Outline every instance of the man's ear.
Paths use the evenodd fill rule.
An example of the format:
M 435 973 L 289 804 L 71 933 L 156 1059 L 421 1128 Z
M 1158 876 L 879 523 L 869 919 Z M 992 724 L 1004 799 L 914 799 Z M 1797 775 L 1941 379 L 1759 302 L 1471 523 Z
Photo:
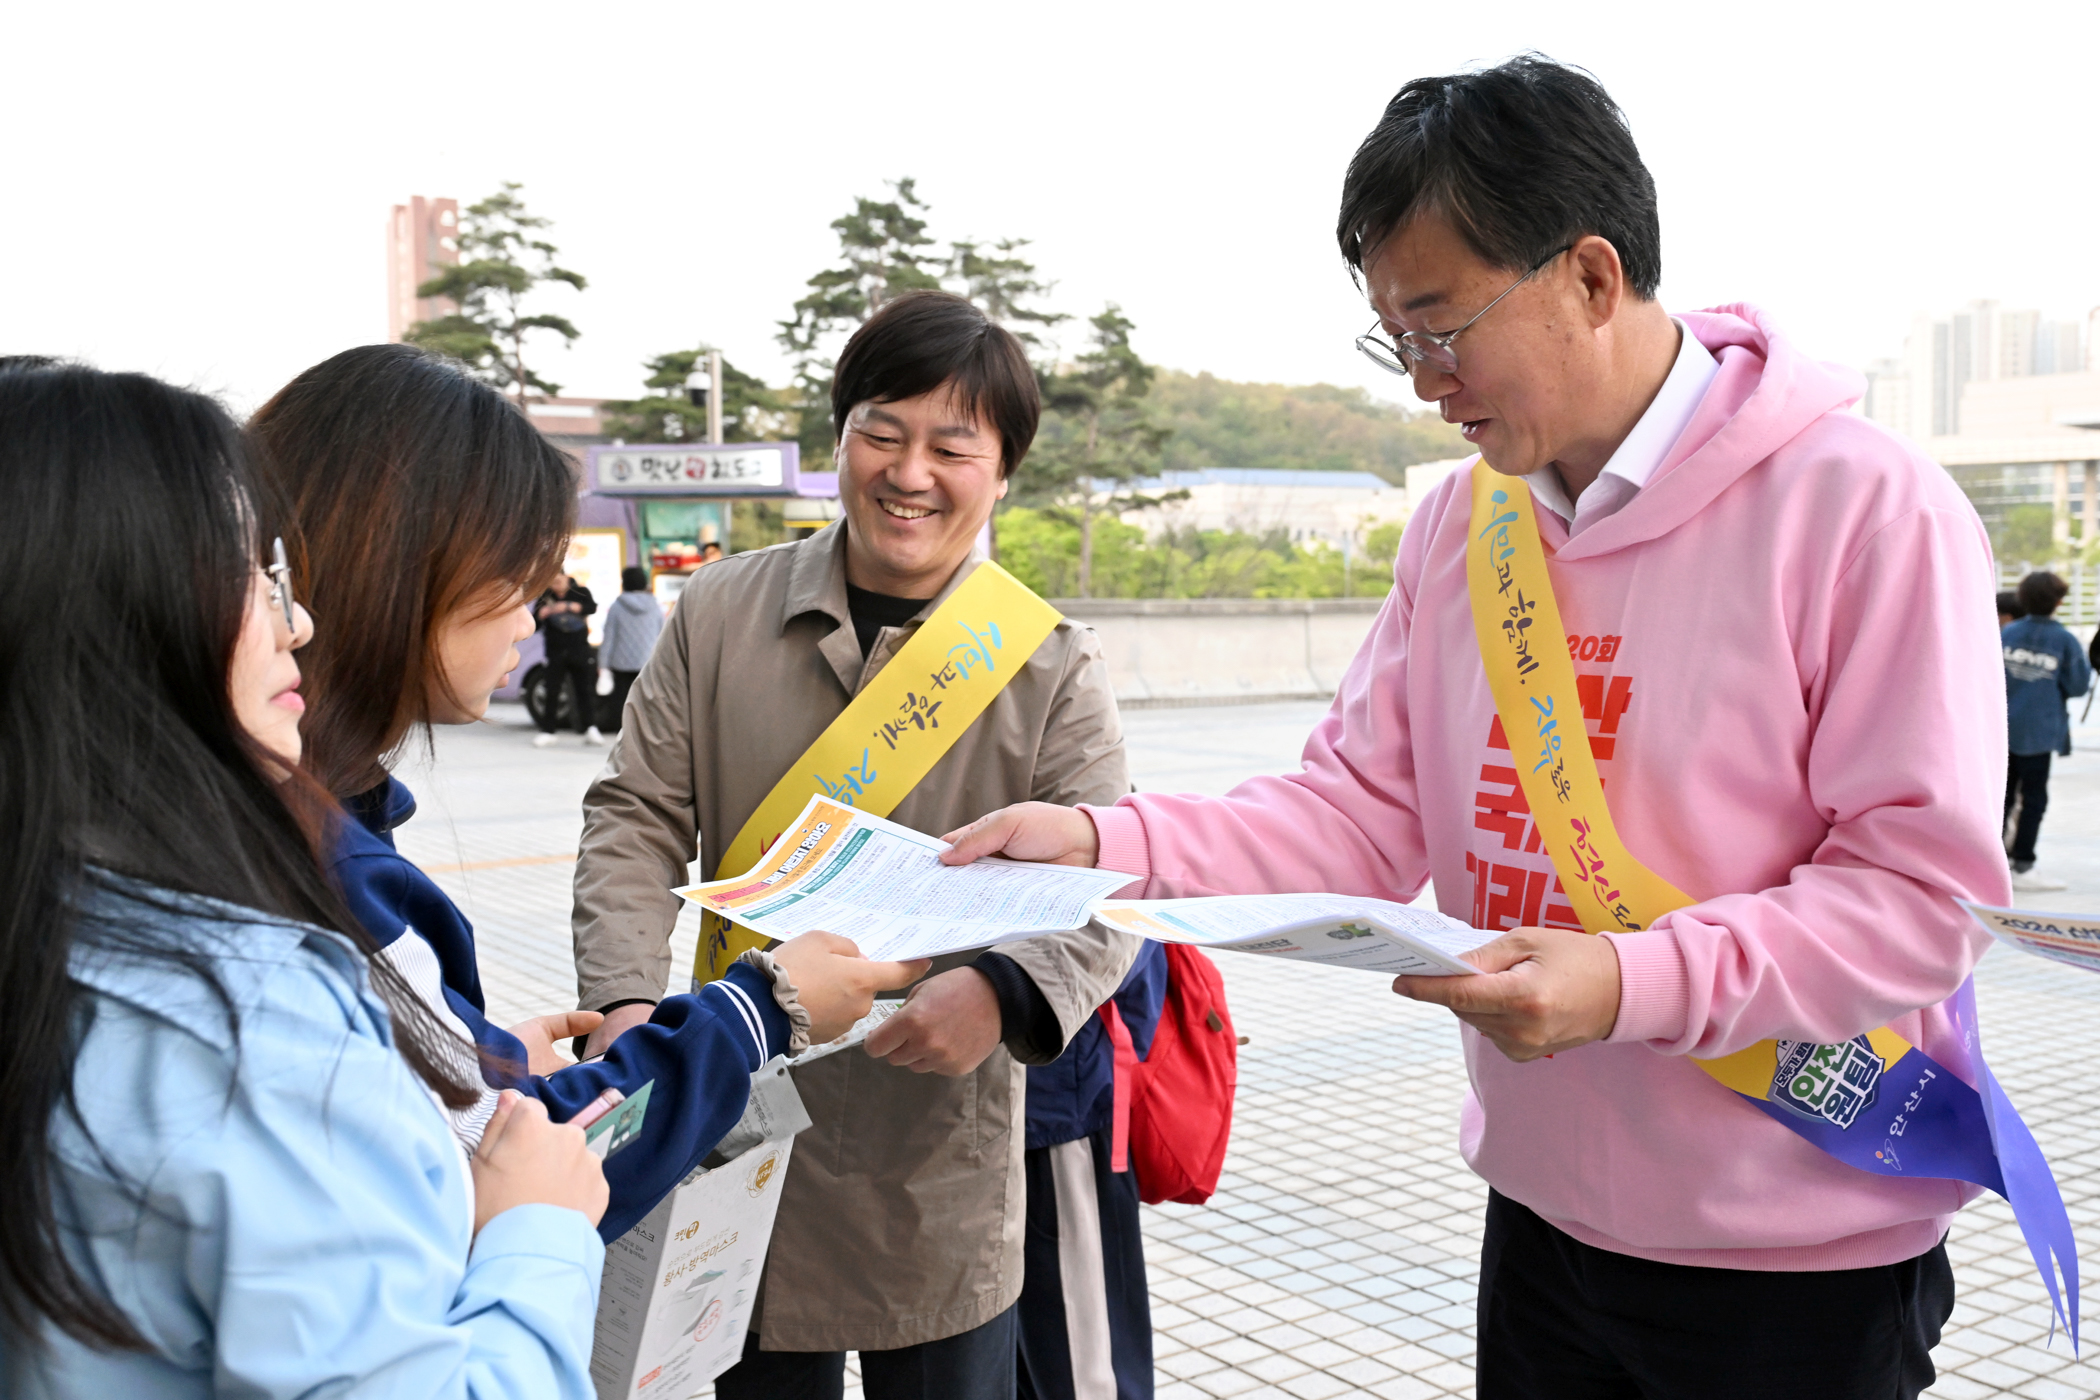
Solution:
M 995 494 L 995 501 L 1002 499 L 1007 495 L 1011 482 L 1010 476 L 1003 474 L 999 481 L 997 490 Z
M 1622 264 L 1615 247 L 1604 237 L 1592 234 L 1578 239 L 1568 255 L 1578 280 L 1585 314 L 1592 328 L 1601 328 L 1614 318 L 1628 291 Z

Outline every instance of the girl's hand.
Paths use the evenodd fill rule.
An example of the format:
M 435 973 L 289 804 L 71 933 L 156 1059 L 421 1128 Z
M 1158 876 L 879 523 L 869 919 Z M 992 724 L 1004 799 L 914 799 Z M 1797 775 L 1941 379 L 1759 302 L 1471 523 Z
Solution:
M 477 1235 L 485 1223 L 513 1207 L 529 1204 L 548 1204 L 580 1212 L 595 1227 L 610 1200 L 601 1162 L 587 1150 L 582 1129 L 549 1121 L 543 1103 L 506 1089 L 471 1161 L 476 1196 L 474 1229 Z
M 605 1019 L 602 1013 L 578 1010 L 539 1016 L 509 1028 L 509 1032 L 523 1043 L 527 1052 L 527 1067 L 530 1074 L 544 1076 L 571 1065 L 572 1061 L 558 1053 L 555 1044 L 589 1034 L 600 1026 Z
M 790 939 L 771 951 L 775 961 L 787 973 L 811 1019 L 810 1041 L 814 1045 L 835 1039 L 871 1011 L 874 992 L 904 987 L 925 975 L 931 960 L 920 959 L 907 962 L 871 961 L 863 957 L 851 940 L 827 932 L 811 931 Z

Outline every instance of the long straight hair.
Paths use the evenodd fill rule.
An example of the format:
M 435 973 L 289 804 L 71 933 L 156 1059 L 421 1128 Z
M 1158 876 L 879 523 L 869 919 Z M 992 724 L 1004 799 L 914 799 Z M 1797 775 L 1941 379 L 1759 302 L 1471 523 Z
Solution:
M 237 428 L 215 401 L 147 378 L 26 357 L 0 362 L 1 576 L 18 583 L 18 605 L 0 609 L 0 921 L 0 1273 L 0 1329 L 13 1345 L 37 1345 L 46 1321 L 92 1347 L 143 1347 L 138 1331 L 67 1259 L 55 1207 L 50 1134 L 61 1112 L 93 1136 L 73 1096 L 74 1059 L 93 1021 L 95 997 L 69 970 L 79 948 L 159 963 L 210 986 L 238 1043 L 237 1011 L 205 955 L 149 920 L 100 918 L 89 910 L 113 875 L 155 887 L 149 898 L 180 914 L 184 896 L 207 896 L 252 912 L 256 922 L 294 920 L 332 931 L 368 955 L 374 947 L 329 883 L 318 854 L 336 809 L 315 782 L 282 770 L 237 721 L 228 677 L 265 541 L 284 528 L 271 491 L 250 469 Z M 395 1045 L 414 1072 L 447 1103 L 465 1105 L 479 1090 L 452 1078 L 443 1030 L 384 959 L 369 959 L 372 982 L 393 1013 Z
M 301 543 L 291 551 L 295 584 L 320 621 L 314 641 L 303 652 L 306 765 L 339 799 L 362 793 L 385 779 L 384 761 L 429 714 L 429 701 L 447 685 L 438 654 L 443 621 L 466 610 L 494 607 L 515 589 L 534 596 L 557 572 L 576 515 L 576 478 L 569 461 L 512 404 L 451 361 L 412 346 L 386 343 L 348 350 L 303 372 L 253 415 L 247 429 L 262 449 L 259 459 L 301 523 Z

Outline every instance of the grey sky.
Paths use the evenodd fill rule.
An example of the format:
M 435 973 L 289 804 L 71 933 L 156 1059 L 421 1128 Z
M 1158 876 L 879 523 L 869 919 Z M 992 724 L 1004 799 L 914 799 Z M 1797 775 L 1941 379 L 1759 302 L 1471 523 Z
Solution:
M 1336 256 L 1330 226 L 1345 161 L 1400 82 L 1532 47 L 1595 71 L 1626 109 L 1662 192 L 1667 306 L 1759 301 L 1819 356 L 1855 363 L 1897 350 L 1911 314 L 1982 296 L 2078 317 L 2100 300 L 2091 66 L 2100 22 L 2093 4 L 1688 6 L 1319 4 L 801 5 L 371 3 L 194 5 L 34 6 L 9 17 L 10 80 L 0 92 L 15 197 L 0 230 L 0 350 L 69 353 L 222 391 L 247 408 L 312 361 L 385 334 L 383 225 L 389 205 L 415 193 L 472 199 L 514 178 L 592 289 L 544 295 L 585 332 L 573 351 L 543 350 L 544 371 L 577 394 L 632 394 L 643 356 L 709 339 L 776 382 L 785 368 L 771 331 L 836 245 L 827 222 L 895 175 L 916 175 L 939 237 L 1028 237 L 1064 311 L 1121 302 L 1149 359 L 1232 378 L 1355 383 L 1413 402 L 1349 347 L 1370 318 Z

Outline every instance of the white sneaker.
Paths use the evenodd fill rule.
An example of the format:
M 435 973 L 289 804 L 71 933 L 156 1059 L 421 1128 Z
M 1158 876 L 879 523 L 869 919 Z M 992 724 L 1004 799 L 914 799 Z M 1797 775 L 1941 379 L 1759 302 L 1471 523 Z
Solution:
M 586 745 L 595 746 L 602 746 L 607 742 L 597 726 L 593 725 L 588 727 L 584 735 L 583 741 Z
M 557 734 L 542 732 L 534 737 L 532 741 L 533 746 L 537 748 L 544 748 L 552 746 L 557 743 Z
M 2013 872 L 2011 879 L 2011 888 L 2018 893 L 2065 891 L 2068 887 L 2065 882 L 2047 878 L 2030 872 Z

